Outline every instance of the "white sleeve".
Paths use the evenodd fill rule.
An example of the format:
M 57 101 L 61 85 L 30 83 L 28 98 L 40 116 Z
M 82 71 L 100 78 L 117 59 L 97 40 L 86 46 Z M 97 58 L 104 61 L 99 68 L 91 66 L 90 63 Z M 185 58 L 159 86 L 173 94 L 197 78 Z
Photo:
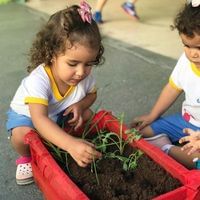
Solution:
M 25 103 L 38 103 L 46 105 L 48 105 L 48 100 L 50 85 L 49 79 L 46 77 L 44 77 L 40 74 L 41 75 L 35 74 L 31 75 L 30 75 L 22 82 L 25 92 L 25 100 L 24 98 Z
M 186 67 L 187 62 L 188 62 L 186 57 L 185 54 L 182 54 L 182 55 L 179 59 L 177 63 L 170 76 L 169 83 L 174 87 L 179 90 L 182 90 L 183 86 L 182 85 L 182 78 L 184 75 L 185 65 Z

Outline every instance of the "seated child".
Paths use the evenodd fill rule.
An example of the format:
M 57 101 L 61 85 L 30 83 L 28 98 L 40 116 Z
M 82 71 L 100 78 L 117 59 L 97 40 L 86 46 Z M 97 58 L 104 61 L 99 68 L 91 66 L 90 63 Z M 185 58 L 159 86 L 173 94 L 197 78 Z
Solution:
M 193 158 L 200 156 L 200 152 L 195 152 L 189 156 L 190 148 L 182 152 L 181 147 L 171 144 L 177 142 L 186 135 L 183 131 L 184 128 L 190 128 L 194 130 L 200 130 L 200 1 L 195 1 L 193 0 L 186 4 L 183 9 L 180 11 L 175 19 L 174 28 L 177 28 L 184 47 L 184 52 L 179 59 L 169 79 L 169 81 L 163 89 L 158 99 L 149 114 L 138 117 L 135 118 L 132 123 L 132 127 L 136 127 L 144 137 L 151 137 L 146 139 L 151 143 L 156 145 L 179 162 L 189 168 L 194 168 Z M 162 117 L 161 116 L 175 101 L 184 91 L 185 95 L 185 99 L 182 105 L 182 112 L 173 115 Z

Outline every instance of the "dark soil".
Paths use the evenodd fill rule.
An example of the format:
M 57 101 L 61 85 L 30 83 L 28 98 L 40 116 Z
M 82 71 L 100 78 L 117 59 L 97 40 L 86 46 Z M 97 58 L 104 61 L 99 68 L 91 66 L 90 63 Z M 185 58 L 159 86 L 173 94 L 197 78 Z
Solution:
M 97 183 L 96 177 L 94 172 L 91 172 L 91 167 L 83 168 L 79 167 L 73 159 L 68 155 L 67 162 L 69 164 L 61 164 L 58 162 L 60 166 L 68 175 L 81 190 L 92 200 L 149 200 L 160 195 L 171 191 L 181 186 L 180 182 L 174 178 L 150 158 L 147 155 L 143 154 L 137 162 L 137 168 L 131 171 L 124 171 L 122 166 L 122 162 L 118 160 L 105 158 L 100 160 L 97 165 L 98 176 L 99 182 L 99 186 Z M 133 146 L 127 145 L 125 151 L 126 156 L 137 150 L 132 147 Z M 107 152 L 115 152 L 116 148 L 112 146 Z M 47 147 L 50 152 L 52 151 Z M 65 162 L 66 162 L 66 158 L 64 158 Z
M 71 157 L 68 162 L 69 163 L 70 175 L 68 171 L 67 173 L 71 178 L 88 197 L 92 200 L 147 200 L 173 190 L 181 186 L 180 182 L 174 178 L 153 161 L 147 156 L 143 154 L 139 159 L 137 168 L 133 171 L 124 171 L 122 168 L 122 164 L 119 160 L 109 159 L 102 159 L 98 164 L 98 176 L 100 184 L 98 185 L 95 177 L 95 173 L 92 173 L 90 167 L 84 168 L 79 167 L 74 161 Z M 131 146 L 131 152 L 133 149 Z

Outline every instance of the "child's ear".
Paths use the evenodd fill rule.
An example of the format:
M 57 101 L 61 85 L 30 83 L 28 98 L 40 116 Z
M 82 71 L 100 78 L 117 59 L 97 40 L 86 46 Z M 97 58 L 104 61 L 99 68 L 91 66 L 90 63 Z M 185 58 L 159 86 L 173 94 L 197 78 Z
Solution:
M 55 56 L 53 56 L 51 60 L 51 63 L 54 63 L 55 61 Z

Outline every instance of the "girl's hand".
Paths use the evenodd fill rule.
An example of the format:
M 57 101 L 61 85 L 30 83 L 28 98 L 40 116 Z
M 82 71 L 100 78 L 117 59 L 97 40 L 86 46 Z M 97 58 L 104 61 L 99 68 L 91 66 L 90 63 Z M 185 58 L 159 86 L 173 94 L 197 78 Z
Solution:
M 79 166 L 84 167 L 85 167 L 93 161 L 93 159 L 97 159 L 101 157 L 102 155 L 101 153 L 96 150 L 94 144 L 88 142 L 82 139 L 80 139 L 74 138 L 74 139 L 69 148 L 68 147 L 68 151 L 73 158 L 77 163 Z
M 131 127 L 133 128 L 137 128 L 135 129 L 140 130 L 142 129 L 153 122 L 154 119 L 152 118 L 150 114 L 146 115 L 145 115 L 138 117 L 134 118 L 132 122 L 131 123 Z
M 186 136 L 180 139 L 179 142 L 181 144 L 187 142 L 188 142 L 188 143 L 184 145 L 181 149 L 181 150 L 185 151 L 183 150 L 191 149 L 188 151 L 188 155 L 189 155 L 197 151 L 200 151 L 200 131 L 195 131 L 191 129 L 187 128 L 182 131 L 190 136 Z
M 70 113 L 73 113 L 73 118 L 68 121 L 69 125 L 74 126 L 74 129 L 75 131 L 81 127 L 83 123 L 83 113 L 84 111 L 79 104 L 80 103 L 76 103 L 72 105 L 67 108 L 63 115 L 64 116 L 65 116 Z

